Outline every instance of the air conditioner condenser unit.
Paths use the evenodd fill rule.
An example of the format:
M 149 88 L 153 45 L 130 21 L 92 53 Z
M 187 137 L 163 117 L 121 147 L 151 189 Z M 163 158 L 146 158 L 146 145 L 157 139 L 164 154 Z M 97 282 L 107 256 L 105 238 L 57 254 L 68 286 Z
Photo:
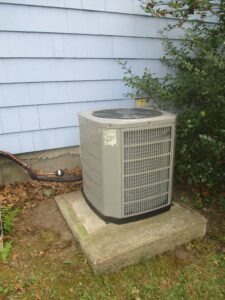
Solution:
M 175 129 L 176 115 L 167 112 L 145 108 L 124 108 L 122 109 L 116 109 L 92 110 L 79 113 L 81 158 L 83 179 L 83 191 L 85 198 L 90 206 L 106 221 L 120 223 L 144 217 L 170 209 L 171 204 L 175 135 Z

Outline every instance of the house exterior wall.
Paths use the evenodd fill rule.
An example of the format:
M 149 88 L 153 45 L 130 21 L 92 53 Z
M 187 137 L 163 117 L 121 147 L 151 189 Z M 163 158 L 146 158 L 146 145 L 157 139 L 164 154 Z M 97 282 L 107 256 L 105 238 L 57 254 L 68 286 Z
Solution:
M 160 78 L 164 76 L 166 71 L 159 60 L 163 54 L 163 48 L 159 30 L 166 26 L 168 20 L 146 16 L 137 0 L 35 0 L 31 1 L 22 0 L 0 1 L 0 149 L 14 153 L 23 153 L 79 145 L 79 132 L 77 114 L 81 110 L 109 107 L 134 107 L 134 100 L 124 96 L 129 91 L 122 81 L 123 75 L 121 68 L 115 60 L 119 58 L 126 60 L 136 73 L 141 74 L 147 66 Z M 178 33 L 174 32 L 171 38 L 176 38 Z

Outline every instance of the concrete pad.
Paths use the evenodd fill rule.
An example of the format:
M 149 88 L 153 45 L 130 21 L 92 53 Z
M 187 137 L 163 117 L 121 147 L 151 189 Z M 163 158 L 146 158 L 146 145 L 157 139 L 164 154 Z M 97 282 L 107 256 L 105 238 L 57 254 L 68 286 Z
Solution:
M 121 225 L 105 223 L 90 209 L 80 191 L 79 191 L 55 197 L 56 201 L 68 225 L 84 252 L 92 268 L 95 272 L 114 271 L 118 270 L 123 267 L 139 262 L 142 257 L 152 257 L 165 252 L 183 244 L 205 236 L 207 220 L 196 211 L 186 208 L 176 203 L 173 204 L 170 210 L 159 215 L 138 221 Z

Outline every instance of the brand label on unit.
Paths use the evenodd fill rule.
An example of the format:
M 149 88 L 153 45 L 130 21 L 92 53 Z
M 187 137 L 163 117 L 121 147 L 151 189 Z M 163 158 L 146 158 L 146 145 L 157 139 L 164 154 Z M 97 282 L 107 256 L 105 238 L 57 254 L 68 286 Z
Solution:
M 117 145 L 116 130 L 112 129 L 108 129 L 110 130 L 104 130 L 103 134 L 104 138 L 104 144 L 106 145 L 115 146 Z

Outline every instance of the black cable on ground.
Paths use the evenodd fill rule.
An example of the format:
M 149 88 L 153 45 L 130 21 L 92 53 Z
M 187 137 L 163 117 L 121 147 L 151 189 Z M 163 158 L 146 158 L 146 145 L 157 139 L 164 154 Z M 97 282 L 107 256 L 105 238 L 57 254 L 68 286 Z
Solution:
M 73 182 L 80 181 L 82 180 L 82 176 L 65 176 L 64 178 L 64 171 L 59 169 L 54 173 L 54 176 L 50 176 L 44 173 L 42 174 L 36 172 L 28 165 L 22 161 L 20 160 L 14 155 L 8 152 L 2 151 L 0 151 L 0 156 L 6 157 L 7 158 L 11 160 L 26 170 L 26 171 L 33 180 L 43 181 L 54 182 L 62 182 L 60 183 L 69 182 Z

